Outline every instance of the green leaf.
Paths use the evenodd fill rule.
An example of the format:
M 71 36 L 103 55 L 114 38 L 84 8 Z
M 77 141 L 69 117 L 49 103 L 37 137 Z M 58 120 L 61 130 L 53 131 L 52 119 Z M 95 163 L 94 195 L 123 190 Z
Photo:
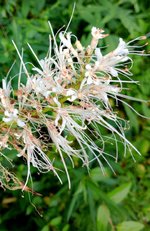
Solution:
M 95 224 L 96 210 L 94 198 L 93 192 L 91 191 L 93 191 L 92 184 L 88 184 L 88 190 L 87 188 L 88 196 L 88 201 L 90 214 L 93 224 L 93 226 L 97 225 Z
M 51 225 L 53 226 L 57 226 L 61 223 L 62 219 L 62 217 L 60 216 L 53 218 L 50 222 Z
M 30 3 L 28 1 L 24 0 L 22 2 L 21 12 L 23 17 L 26 17 L 28 15 L 30 8 Z
M 49 231 L 49 226 L 47 225 L 43 227 L 41 231 Z
M 113 201 L 118 204 L 119 203 L 123 200 L 124 200 L 127 195 L 129 192 L 131 187 L 131 183 L 126 183 L 124 184 L 123 184 L 120 186 L 116 188 L 112 191 L 109 193 L 108 194 L 109 198 Z
M 124 9 L 120 7 L 118 12 L 118 17 L 120 20 L 122 24 L 127 30 L 130 34 L 132 34 L 136 31 L 139 32 L 139 28 L 136 20 L 136 17 L 132 15 L 132 11 L 127 9 Z
M 110 212 L 106 205 L 100 205 L 97 212 L 97 231 L 106 231 L 107 229 L 110 218 Z
M 26 210 L 26 215 L 30 215 L 33 211 L 33 206 L 29 205 Z
M 67 224 L 63 227 L 62 231 L 69 231 L 69 227 L 71 227 Z
M 79 185 L 75 193 L 74 194 L 72 199 L 70 203 L 69 210 L 68 208 L 67 220 L 69 220 L 72 214 L 74 209 L 75 209 L 76 205 L 77 202 L 79 198 L 79 194 L 82 193 L 84 193 L 85 189 L 85 186 L 84 181 L 81 181 L 79 184 Z
M 117 231 L 139 231 L 143 229 L 144 227 L 144 225 L 138 222 L 132 221 L 128 221 L 120 223 L 117 227 Z
M 98 182 L 104 181 L 109 178 L 109 173 L 107 174 L 106 172 L 105 176 L 99 167 L 95 167 L 97 168 L 92 169 L 90 173 L 90 178 L 93 180 L 91 181 Z

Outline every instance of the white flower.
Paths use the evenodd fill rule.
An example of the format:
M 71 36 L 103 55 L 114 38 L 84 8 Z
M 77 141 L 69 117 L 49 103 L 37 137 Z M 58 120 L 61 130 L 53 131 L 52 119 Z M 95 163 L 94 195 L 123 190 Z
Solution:
M 118 74 L 121 73 L 125 75 L 130 75 L 130 73 L 127 69 L 125 72 L 124 68 L 125 67 L 121 68 L 119 67 L 124 65 L 121 64 L 126 61 L 129 60 L 133 61 L 128 56 L 130 52 L 126 43 L 120 37 L 118 46 L 116 49 L 109 53 L 103 56 L 102 55 L 100 49 L 98 48 L 95 49 L 96 60 L 94 68 L 96 70 L 102 71 L 108 74 L 110 74 L 115 77 L 118 77 Z
M 91 33 L 94 38 L 98 40 L 107 36 L 107 35 L 102 34 L 104 33 L 104 30 L 94 27 L 92 27 Z
M 51 92 L 52 90 L 50 89 L 51 87 L 48 81 L 48 80 L 43 77 L 36 75 L 38 76 L 35 76 L 29 79 L 27 83 L 27 88 L 29 91 L 34 90 L 34 91 L 36 94 L 40 94 L 47 98 Z
M 11 90 L 10 89 L 10 82 L 7 84 L 5 79 L 2 80 L 2 85 L 5 95 L 5 96 L 9 97 L 10 95 Z
M 72 89 L 68 89 L 66 93 L 66 96 L 71 96 L 75 94 L 75 91 Z
M 10 97 L 9 99 L 11 91 L 10 82 L 8 84 L 4 78 L 2 81 L 2 89 L 0 89 L 0 97 L 2 105 L 6 110 L 9 108 L 10 108 Z
M 97 61 L 100 63 L 103 56 L 102 55 L 100 48 L 96 48 L 95 50 L 95 54 L 97 58 Z
M 118 71 L 113 67 L 109 67 L 105 69 L 107 70 L 105 71 L 108 71 L 112 76 L 117 77 L 118 75 Z
M 71 34 L 69 31 L 66 35 L 66 36 L 65 38 L 64 32 L 60 32 L 59 35 L 60 40 L 63 44 L 65 46 L 70 49 L 72 47 L 71 38 Z
M 66 33 L 66 36 L 64 32 L 60 32 L 59 35 L 60 40 L 64 47 L 67 47 L 70 51 L 71 49 L 72 54 L 76 57 L 78 57 L 77 51 L 73 48 L 71 41 L 71 32 Z
M 19 127 L 24 127 L 25 125 L 25 123 L 23 121 L 18 118 L 18 110 L 17 109 L 13 109 L 11 112 L 6 110 L 4 113 L 5 116 L 7 116 L 2 118 L 4 119 L 2 119 L 5 123 L 16 122 Z
M 88 168 L 91 161 L 97 160 L 102 172 L 104 160 L 110 167 L 113 170 L 107 159 L 107 156 L 117 160 L 118 156 L 118 142 L 123 142 L 125 153 L 128 146 L 130 153 L 132 148 L 140 154 L 136 148 L 126 139 L 124 132 L 123 124 L 126 124 L 125 120 L 118 117 L 113 106 L 115 103 L 121 102 L 127 105 L 132 109 L 130 105 L 122 100 L 122 98 L 133 99 L 133 98 L 120 93 L 124 87 L 124 83 L 136 83 L 129 77 L 133 74 L 130 71 L 133 62 L 129 55 L 134 54 L 143 55 L 143 51 L 139 51 L 140 46 L 132 46 L 132 42 L 143 39 L 143 36 L 127 43 L 120 37 L 117 48 L 106 54 L 102 54 L 102 50 L 98 45 L 99 41 L 108 35 L 101 29 L 93 27 L 91 31 L 92 36 L 90 44 L 85 48 L 76 37 L 66 30 L 59 33 L 59 45 L 49 22 L 52 35 L 52 39 L 50 36 L 50 46 L 46 57 L 40 61 L 29 44 L 29 46 L 39 66 L 33 66 L 33 74 L 29 75 L 22 57 L 15 44 L 14 44 L 21 61 L 18 85 L 18 89 L 14 91 L 9 82 L 4 79 L 0 91 L 0 99 L 2 119 L 6 124 L 11 125 L 17 124 L 19 126 L 4 126 L 0 135 L 2 139 L 0 143 L 0 148 L 14 148 L 19 152 L 18 156 L 23 156 L 27 161 L 27 176 L 24 189 L 31 175 L 30 165 L 34 166 L 39 172 L 49 172 L 51 169 L 61 182 L 61 180 L 55 169 L 54 164 L 47 155 L 51 156 L 51 153 L 56 149 L 60 156 L 60 160 L 64 167 L 68 179 L 69 189 L 71 185 L 68 168 L 68 159 L 70 159 L 73 167 L 75 158 L 79 158 Z M 105 147 L 108 140 L 113 141 L 116 148 L 114 155 L 107 153 Z M 22 73 L 26 75 L 27 79 L 26 83 L 22 84 Z M 121 79 L 120 74 L 127 76 L 128 80 Z M 108 132 L 104 131 L 105 135 L 101 134 L 105 128 Z M 23 121 L 27 121 L 27 124 Z
M 92 27 L 91 34 L 92 34 L 92 38 L 90 46 L 88 46 L 87 52 L 90 56 L 91 55 L 96 47 L 97 47 L 99 39 L 101 39 L 109 35 L 107 34 L 103 34 L 104 30 L 94 27 Z
M 67 89 L 66 92 L 66 94 L 64 95 L 69 96 L 71 97 L 68 97 L 68 100 L 72 102 L 76 99 L 78 98 L 77 92 L 75 90 L 71 89 Z
M 0 149 L 3 148 L 8 148 L 8 144 L 7 144 L 9 137 L 10 136 L 6 135 L 4 136 L 0 136 Z
M 118 46 L 113 52 L 115 56 L 128 56 L 129 52 L 128 48 L 127 50 L 127 44 L 123 41 L 122 37 L 121 39 L 120 37 Z

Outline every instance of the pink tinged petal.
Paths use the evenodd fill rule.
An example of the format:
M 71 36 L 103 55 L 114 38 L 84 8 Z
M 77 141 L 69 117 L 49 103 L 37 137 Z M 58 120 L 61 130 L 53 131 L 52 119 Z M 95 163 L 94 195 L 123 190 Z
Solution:
M 4 91 L 5 96 L 7 96 L 7 98 L 10 94 L 10 83 L 6 83 L 6 80 L 4 79 L 2 79 L 2 87 Z
M 91 33 L 94 38 L 98 40 L 99 39 L 104 38 L 106 35 L 101 34 L 105 31 L 104 30 L 94 27 L 93 26 Z
M 78 39 L 75 44 L 77 48 L 79 51 L 83 51 L 84 49 L 82 45 Z
M 52 92 L 57 92 L 58 90 L 58 88 L 54 87 L 52 88 Z

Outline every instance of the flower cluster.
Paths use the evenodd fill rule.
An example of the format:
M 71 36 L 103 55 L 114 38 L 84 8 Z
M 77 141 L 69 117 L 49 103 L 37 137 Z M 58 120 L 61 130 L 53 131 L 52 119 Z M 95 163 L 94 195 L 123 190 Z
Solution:
M 61 183 L 60 173 L 63 169 L 58 168 L 57 160 L 60 156 L 61 163 L 68 178 L 69 189 L 71 187 L 71 183 L 68 170 L 68 163 L 71 162 L 73 167 L 78 157 L 87 169 L 92 161 L 97 160 L 102 171 L 104 171 L 103 165 L 105 161 L 112 169 L 109 159 L 113 158 L 116 162 L 118 158 L 118 142 L 122 142 L 124 146 L 124 152 L 133 150 L 140 154 L 136 148 L 129 142 L 124 133 L 124 128 L 126 125 L 126 121 L 118 116 L 112 107 L 112 101 L 117 103 L 124 102 L 124 98 L 131 98 L 121 93 L 124 83 L 137 83 L 130 78 L 132 74 L 130 71 L 132 64 L 131 54 L 144 55 L 140 47 L 133 45 L 137 41 L 147 38 L 143 36 L 127 43 L 121 38 L 116 49 L 106 54 L 102 54 L 99 42 L 107 36 L 102 29 L 93 27 L 91 31 L 91 43 L 85 48 L 80 42 L 71 32 L 63 31 L 59 32 L 59 43 L 56 42 L 56 38 L 49 22 L 52 34 L 50 38 L 50 44 L 47 56 L 40 61 L 32 48 L 28 43 L 28 45 L 38 64 L 32 67 L 32 74 L 28 71 L 27 66 L 15 43 L 13 42 L 21 61 L 20 71 L 18 75 L 18 90 L 12 88 L 11 80 L 3 79 L 0 91 L 0 109 L 1 121 L 0 125 L 1 129 L 0 134 L 0 151 L 1 159 L 5 159 L 11 163 L 12 162 L 7 154 L 12 149 L 16 149 L 16 157 L 26 160 L 27 166 L 27 178 L 22 189 L 25 189 L 31 174 L 31 165 L 37 169 L 37 171 L 43 173 L 51 171 L 56 175 Z M 15 189 L 15 184 L 22 185 L 16 177 L 11 173 L 1 164 L 0 168 L 1 176 L 1 184 L 5 187 Z M 114 142 L 117 150 L 107 154 L 106 146 L 109 141 Z M 106 137 L 101 130 L 102 127 L 109 132 Z M 26 74 L 26 83 L 23 83 L 22 78 Z M 72 38 L 76 40 L 72 44 Z

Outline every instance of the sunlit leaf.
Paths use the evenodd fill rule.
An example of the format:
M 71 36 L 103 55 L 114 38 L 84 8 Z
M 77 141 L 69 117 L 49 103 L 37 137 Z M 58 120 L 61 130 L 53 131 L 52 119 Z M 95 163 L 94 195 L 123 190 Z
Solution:
M 109 193 L 108 194 L 109 198 L 116 203 L 120 203 L 121 202 L 125 199 L 129 192 L 131 187 L 131 183 L 126 183 L 124 184 L 123 184 L 120 186 L 116 188 L 112 191 Z
M 139 231 L 143 230 L 144 226 L 144 225 L 138 222 L 132 221 L 128 221 L 120 223 L 117 227 L 117 231 Z
M 108 226 L 108 224 L 110 221 L 110 212 L 106 205 L 100 205 L 97 212 L 97 231 L 106 231 Z

